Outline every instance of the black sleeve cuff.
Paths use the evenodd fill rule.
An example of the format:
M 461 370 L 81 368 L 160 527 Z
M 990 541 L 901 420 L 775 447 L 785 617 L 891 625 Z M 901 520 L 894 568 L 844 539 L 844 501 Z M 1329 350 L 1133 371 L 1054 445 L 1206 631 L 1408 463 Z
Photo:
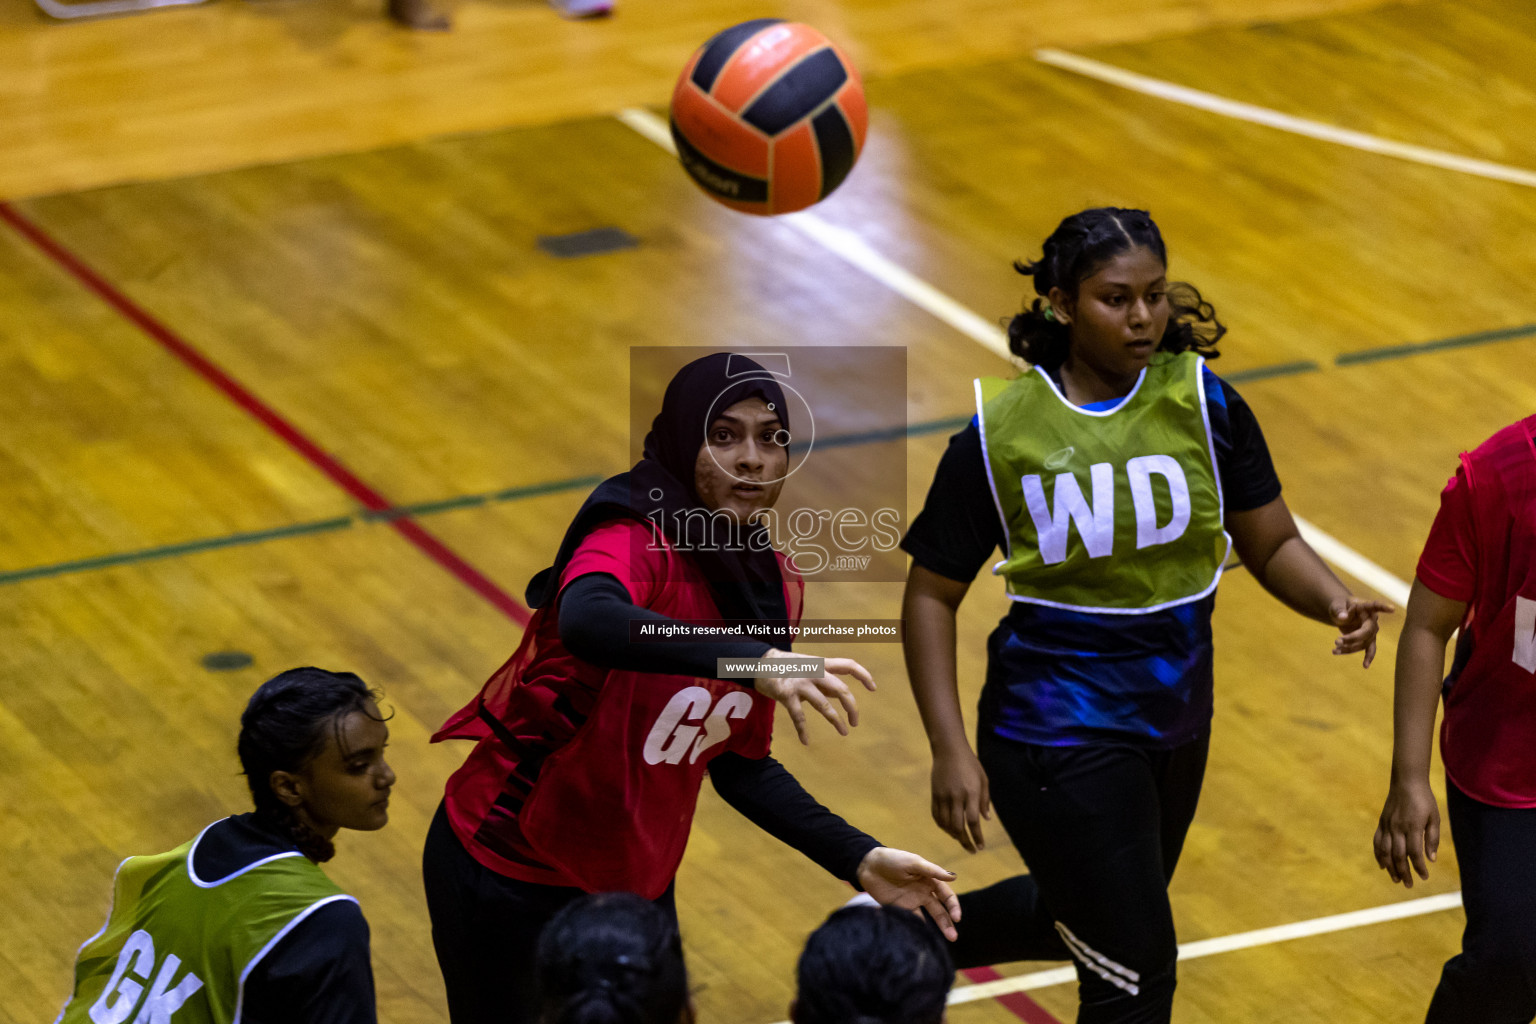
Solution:
M 710 763 L 710 777 L 718 793 L 730 805 L 769 834 L 797 850 L 836 877 L 858 887 L 857 869 L 869 851 L 883 845 L 818 803 L 782 765 L 773 758 L 751 759 L 727 752 Z

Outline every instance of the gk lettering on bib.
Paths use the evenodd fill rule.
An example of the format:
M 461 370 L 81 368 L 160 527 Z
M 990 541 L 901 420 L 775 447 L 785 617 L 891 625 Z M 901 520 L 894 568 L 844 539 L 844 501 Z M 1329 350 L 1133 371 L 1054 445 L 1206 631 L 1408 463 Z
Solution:
M 1201 358 L 1193 353 L 1158 354 L 1142 374 L 1130 395 L 1114 410 L 1097 413 L 1070 405 L 1045 373 L 1036 368 L 1016 380 L 981 379 L 976 382 L 978 417 L 991 488 L 1008 541 L 1008 555 L 992 571 L 1004 577 L 1011 599 L 1091 612 L 1142 614 L 1203 597 L 1214 588 L 1231 545 L 1222 524 L 1222 500 L 1206 406 Z
M 139 929 L 131 934 L 118 957 L 115 968 L 99 998 L 90 1007 L 89 1016 L 93 1024 L 123 1024 L 139 1005 L 147 984 L 150 988 L 134 1024 L 167 1024 L 192 994 L 203 986 L 202 980 L 188 970 L 173 987 L 172 980 L 181 968 L 181 960 L 173 953 L 167 954 L 158 971 L 155 970 L 156 956 L 153 938 L 147 930 Z
M 223 1024 L 238 1018 L 246 976 L 278 938 L 323 905 L 352 898 L 341 893 L 319 868 L 296 851 L 266 857 L 221 879 L 201 879 L 192 867 L 200 836 L 166 853 L 129 858 L 120 865 L 114 883 L 113 905 L 106 926 L 78 952 L 74 992 L 57 1024 Z

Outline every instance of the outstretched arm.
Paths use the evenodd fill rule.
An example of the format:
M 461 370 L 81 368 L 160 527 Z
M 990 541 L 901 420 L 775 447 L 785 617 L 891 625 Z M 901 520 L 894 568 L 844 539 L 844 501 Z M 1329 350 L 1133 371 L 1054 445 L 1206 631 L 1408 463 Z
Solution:
M 662 639 L 643 641 L 634 639 L 633 622 L 652 626 L 657 637 L 670 637 L 669 629 L 684 625 L 663 614 L 635 604 L 626 586 L 609 573 L 595 572 L 579 576 L 566 585 L 559 595 L 558 624 L 561 641 L 571 654 L 598 667 L 714 678 L 718 658 L 746 660 L 764 656 L 772 646 L 742 634 L 702 639 Z
M 857 868 L 866 855 L 881 844 L 817 802 L 782 764 L 771 756 L 755 759 L 727 751 L 710 762 L 709 775 L 715 789 L 726 802 L 768 834 L 799 851 L 833 875 L 852 884 L 857 884 Z
M 1466 613 L 1466 604 L 1442 596 L 1415 579 L 1397 652 L 1394 698 L 1394 743 L 1389 790 L 1372 843 L 1378 865 L 1388 872 L 1393 881 L 1412 889 L 1415 870 L 1421 879 L 1428 879 L 1428 863 L 1436 860 L 1441 817 L 1428 781 L 1435 719 L 1441 691 L 1446 645 Z
M 1253 510 L 1229 513 L 1226 524 L 1242 563 L 1268 592 L 1304 616 L 1338 627 L 1340 634 L 1334 645 L 1335 655 L 1365 651 L 1364 666 L 1369 667 L 1376 652 L 1377 616 L 1395 610 L 1389 602 L 1354 597 L 1303 538 L 1282 497 Z
M 734 808 L 771 835 L 800 852 L 837 877 L 860 888 L 882 904 L 927 912 L 952 941 L 956 936 L 954 924 L 960 917 L 959 901 L 947 884 L 954 874 L 909 852 L 887 848 L 817 802 L 781 764 L 771 757 L 752 759 L 733 753 L 723 753 L 710 763 L 710 777 L 718 793 Z
M 907 669 L 932 753 L 931 810 L 935 822 L 971 853 L 985 847 L 980 820 L 990 819 L 988 779 L 967 738 L 959 700 L 956 661 L 956 613 L 970 585 L 933 572 L 914 562 L 910 571 L 903 602 L 904 647 Z
M 810 741 L 805 708 L 806 704 L 827 720 L 845 737 L 849 728 L 858 724 L 857 704 L 853 691 L 840 677 L 846 676 L 855 679 L 868 690 L 875 691 L 876 685 L 869 671 L 854 659 L 828 657 L 822 660 L 824 671 L 819 675 L 792 675 L 787 667 L 785 676 L 758 676 L 751 685 L 759 692 L 784 706 L 791 719 L 801 743 L 808 746 Z M 774 648 L 763 655 L 763 660 L 781 660 L 791 664 L 807 657 Z M 846 724 L 838 714 L 839 706 L 846 717 Z
M 716 638 L 637 641 L 632 634 L 633 623 L 649 625 L 657 637 L 666 637 L 685 624 L 653 610 L 634 604 L 626 587 L 611 574 L 596 572 L 577 576 L 560 594 L 558 626 L 562 643 L 575 656 L 600 667 L 711 678 L 716 677 L 718 660 L 795 659 L 796 655 L 779 650 L 744 635 L 726 634 Z M 827 719 L 843 736 L 857 721 L 857 703 L 852 691 L 839 677 L 850 676 L 872 691 L 876 686 L 866 668 L 850 658 L 826 658 L 824 672 L 819 675 L 758 678 L 749 685 L 785 706 L 802 743 L 810 743 L 805 704 Z

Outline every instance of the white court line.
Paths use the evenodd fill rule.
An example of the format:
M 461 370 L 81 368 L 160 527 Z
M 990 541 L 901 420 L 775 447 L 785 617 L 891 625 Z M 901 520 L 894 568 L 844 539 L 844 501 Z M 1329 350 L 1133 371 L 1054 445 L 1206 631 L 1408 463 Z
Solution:
M 1410 585 L 1406 582 L 1352 549 L 1303 518 L 1292 514 L 1304 540 L 1325 560 L 1401 607 L 1405 607 L 1409 599 Z
M 1179 960 L 1186 961 L 1216 954 L 1277 943 L 1453 909 L 1462 905 L 1461 892 L 1457 892 L 1411 900 L 1279 926 L 1181 944 L 1179 948 Z M 964 986 L 952 990 L 947 1001 L 951 1006 L 1069 983 L 1078 980 L 1075 966 L 1065 966 Z
M 1183 944 L 1178 947 L 1181 961 L 1328 933 L 1452 909 L 1462 904 L 1460 891 L 1401 902 L 1357 911 Z M 952 991 L 948 1003 L 953 1005 L 1076 981 L 1076 968 L 1068 966 L 961 987 Z
M 1401 142 L 1287 114 L 1131 72 L 1105 63 L 1055 49 L 1040 49 L 1034 55 L 1041 62 L 1124 88 L 1225 116 L 1377 154 L 1477 176 L 1536 188 L 1536 172 Z
M 851 231 L 831 225 L 812 214 L 802 213 L 778 217 L 908 300 L 1004 358 L 1013 361 L 1001 329 L 877 253 Z M 1180 945 L 1180 959 L 1188 959 L 1449 909 L 1462 903 L 1458 892 Z M 1395 602 L 1406 604 L 1409 584 L 1299 516 L 1295 519 L 1305 539 L 1326 561 Z M 961 1003 L 1073 981 L 1076 969 L 1070 966 L 966 986 L 951 993 L 950 1004 Z M 616 115 L 624 124 L 676 155 L 666 122 L 648 111 L 631 107 Z
M 998 356 L 1020 365 L 1007 348 L 1006 335 L 996 323 L 987 320 L 878 253 L 852 231 L 832 225 L 811 212 L 779 216 L 777 220 L 791 226 L 901 296 L 956 329 Z M 1305 539 L 1327 562 L 1401 606 L 1408 600 L 1409 584 L 1298 516 L 1296 521 Z M 675 156 L 676 151 L 667 123 L 654 113 L 640 108 L 626 108 L 616 115 L 617 119 Z
M 969 310 L 958 302 L 875 251 L 854 232 L 834 225 L 811 213 L 801 212 L 780 216 L 773 219 L 797 230 L 877 281 L 1006 360 L 1017 362 L 1007 347 L 1006 336 L 1001 327 Z M 676 151 L 667 123 L 651 111 L 628 107 L 616 115 L 620 121 L 674 155 Z

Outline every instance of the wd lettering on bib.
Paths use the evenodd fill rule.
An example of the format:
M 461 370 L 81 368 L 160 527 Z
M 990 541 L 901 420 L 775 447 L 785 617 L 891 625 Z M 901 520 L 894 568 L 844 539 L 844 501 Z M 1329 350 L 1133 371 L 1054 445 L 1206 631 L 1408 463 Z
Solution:
M 1205 402 L 1201 357 L 1191 353 L 1157 355 L 1122 404 L 1106 413 L 1071 406 L 1045 373 L 1035 368 L 1016 380 L 982 379 L 976 382 L 978 418 L 993 496 L 1008 539 L 1008 556 L 992 568 L 1004 578 L 1011 599 L 1090 612 L 1143 614 L 1203 597 L 1214 588 L 1231 545 L 1222 525 L 1222 500 Z
M 1051 508 L 1045 493 L 1041 474 L 1025 475 L 1020 482 L 1037 535 L 1041 558 L 1047 565 L 1065 561 L 1070 528 L 1075 525 L 1090 558 L 1106 558 L 1114 552 L 1115 476 L 1112 464 L 1098 463 L 1090 467 L 1093 501 L 1086 502 L 1076 478 L 1072 473 L 1061 473 L 1054 478 L 1055 508 Z M 1126 465 L 1124 476 L 1128 479 L 1136 523 L 1136 544 L 1137 550 L 1178 540 L 1188 528 L 1192 514 L 1187 479 L 1179 464 L 1166 454 L 1134 457 Z M 1163 478 L 1172 506 L 1167 523 L 1158 526 L 1159 515 L 1151 481 L 1154 475 Z

